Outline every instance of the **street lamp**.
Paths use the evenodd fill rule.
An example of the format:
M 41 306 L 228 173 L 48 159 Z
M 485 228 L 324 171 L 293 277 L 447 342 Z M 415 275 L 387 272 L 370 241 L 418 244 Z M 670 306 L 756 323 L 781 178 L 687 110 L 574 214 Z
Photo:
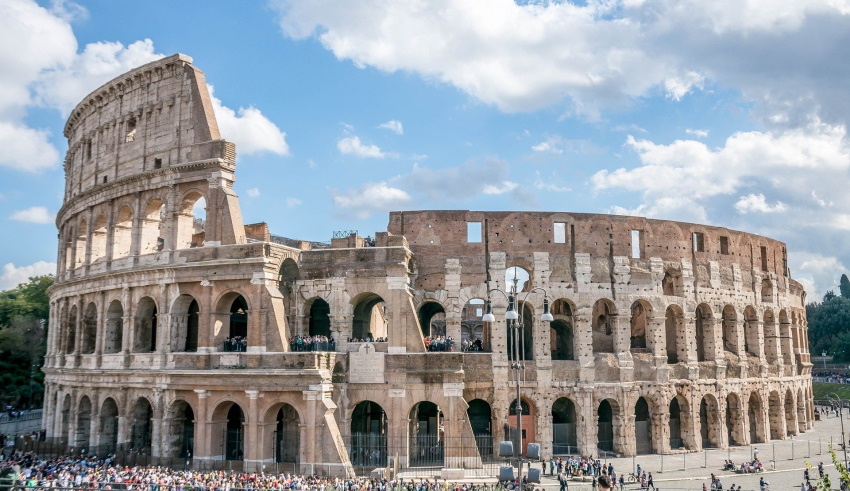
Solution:
M 839 419 L 841 420 L 842 438 L 842 442 L 841 446 L 844 451 L 844 461 L 846 467 L 848 462 L 847 453 L 847 441 L 845 437 L 843 418 L 843 405 L 841 399 L 836 393 L 831 393 L 826 395 L 830 400 L 834 399 L 837 401 L 839 410 Z
M 513 336 L 513 362 L 510 367 L 516 370 L 516 441 L 515 451 L 517 456 L 518 478 L 520 490 L 522 490 L 523 459 L 521 446 L 522 438 L 522 410 L 520 385 L 521 379 L 520 373 L 523 368 L 524 341 L 524 332 L 521 332 L 524 326 L 523 313 L 517 313 L 518 289 L 519 280 L 515 272 L 510 290 L 506 292 L 498 289 L 489 289 L 485 315 L 481 318 L 485 322 L 495 322 L 496 318 L 492 311 L 492 304 L 490 298 L 491 293 L 498 292 L 505 296 L 508 302 L 508 308 L 504 315 L 507 325 L 509 336 Z M 547 291 L 540 286 L 524 292 L 523 302 L 530 293 L 537 291 L 544 292 L 544 312 L 540 319 L 545 322 L 552 322 L 554 318 L 550 311 Z

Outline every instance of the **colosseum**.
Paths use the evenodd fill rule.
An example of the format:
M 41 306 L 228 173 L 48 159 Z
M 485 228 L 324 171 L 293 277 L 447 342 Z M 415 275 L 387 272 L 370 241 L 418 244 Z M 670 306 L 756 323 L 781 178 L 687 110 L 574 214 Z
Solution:
M 790 277 L 785 243 L 719 227 L 624 216 L 552 212 L 408 211 L 390 213 L 387 229 L 374 234 L 338 233 L 328 243 L 301 241 L 271 234 L 266 223 L 244 224 L 234 188 L 236 145 L 221 138 L 203 73 L 180 53 L 134 69 L 93 91 L 73 110 L 63 131 L 68 140 L 64 202 L 57 218 L 59 237 L 57 281 L 50 291 L 52 320 L 48 343 L 44 424 L 51 442 L 90 452 L 128 452 L 151 459 L 181 459 L 198 468 L 289 468 L 344 476 L 374 469 L 436 468 L 446 476 L 481 469 L 499 460 L 498 443 L 521 435 L 522 443 L 539 442 L 543 456 L 675 453 L 784 439 L 813 428 L 813 409 L 803 287 Z M 512 310 L 519 319 L 507 323 L 507 290 L 517 288 Z

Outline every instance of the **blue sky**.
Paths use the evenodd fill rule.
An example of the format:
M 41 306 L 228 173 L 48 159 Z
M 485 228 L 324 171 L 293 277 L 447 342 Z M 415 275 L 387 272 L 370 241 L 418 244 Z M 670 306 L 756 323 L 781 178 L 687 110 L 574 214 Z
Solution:
M 813 300 L 832 287 L 850 262 L 850 197 L 847 192 L 850 155 L 846 135 L 850 106 L 850 42 L 850 0 L 777 2 L 749 0 L 615 0 L 585 1 L 435 0 L 428 2 L 374 0 L 137 2 L 0 0 L 0 147 L 0 218 L 7 240 L 0 244 L 0 288 L 10 288 L 30 275 L 53 271 L 56 254 L 55 213 L 62 204 L 64 140 L 62 130 L 67 113 L 87 92 L 132 67 L 175 52 L 190 54 L 212 87 L 223 137 L 236 142 L 239 154 L 236 186 L 246 224 L 266 220 L 274 234 L 311 240 L 328 240 L 334 230 L 358 229 L 363 236 L 386 229 L 388 210 L 409 209 L 541 210 L 629 214 L 718 225 L 762 234 L 788 242 L 792 275 L 805 284 Z

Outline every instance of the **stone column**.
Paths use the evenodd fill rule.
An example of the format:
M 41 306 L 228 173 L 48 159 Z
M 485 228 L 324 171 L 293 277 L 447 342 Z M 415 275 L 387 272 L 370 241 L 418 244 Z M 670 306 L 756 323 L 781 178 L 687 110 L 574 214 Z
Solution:
M 244 460 L 248 471 L 257 471 L 261 469 L 262 451 L 259 440 L 259 417 L 258 398 L 260 394 L 258 390 L 246 390 L 245 393 L 247 395 L 249 404 L 245 422 L 245 439 L 244 443 L 245 451 L 245 455 Z M 308 439 L 309 442 L 315 442 L 315 439 Z
M 196 407 L 194 426 L 194 453 L 196 459 L 204 460 L 208 460 L 212 454 L 210 447 L 210 426 L 207 414 L 207 408 L 209 391 L 202 389 L 194 389 L 198 400 Z
M 91 262 L 92 231 L 92 219 L 93 219 L 91 206 L 86 211 L 86 228 L 85 232 L 86 240 L 83 265 L 83 273 L 84 275 L 88 273 L 89 266 Z
M 597 405 L 594 400 L 593 393 L 593 388 L 588 386 L 583 386 L 576 394 L 578 405 L 581 409 L 577 426 L 578 447 L 581 455 L 598 455 L 597 447 L 598 443 L 597 433 L 598 427 L 598 422 Z
M 114 257 L 114 241 L 115 225 L 114 221 L 115 217 L 114 203 L 115 199 L 109 200 L 109 206 L 106 213 L 107 224 L 105 250 L 105 255 L 104 259 L 107 265 L 106 268 L 107 270 L 111 269 L 111 263 Z
M 101 403 L 98 390 L 95 390 L 91 395 L 91 412 L 89 428 L 89 439 L 88 443 L 89 451 L 86 453 L 89 455 L 94 454 L 94 450 L 90 447 L 95 447 L 98 445 L 100 437 L 100 409 Z
M 141 192 L 135 192 L 134 195 L 135 211 L 133 217 L 131 235 L 131 245 L 129 254 L 133 259 L 133 265 L 138 265 L 138 257 L 141 251 L 141 244 L 143 224 L 147 217 L 143 217 L 146 210 L 142 209 Z
M 116 402 L 118 406 L 119 410 L 117 425 L 117 444 L 120 446 L 128 442 L 127 429 L 128 416 L 129 410 L 127 406 L 128 402 L 127 390 L 123 388 L 120 391 L 118 400 Z
M 103 353 L 103 345 L 105 337 L 105 333 L 107 324 L 107 307 L 105 304 L 105 291 L 100 291 L 97 297 L 97 315 L 96 334 L 95 355 L 97 355 L 98 361 L 97 366 L 100 366 L 100 357 Z
M 589 308 L 577 309 L 577 313 L 574 315 L 575 329 L 574 333 L 576 350 L 576 358 L 579 363 L 579 379 L 583 382 L 593 382 L 595 378 L 594 358 L 592 342 L 592 322 L 591 324 L 592 310 Z
M 154 388 L 153 391 L 152 423 L 151 442 L 151 455 L 157 457 L 162 456 L 163 430 L 164 417 L 163 398 L 163 391 L 159 388 Z
M 614 325 L 614 352 L 618 362 L 621 382 L 629 382 L 633 381 L 634 375 L 634 370 L 633 361 L 630 350 L 631 340 L 631 330 L 630 317 L 626 315 L 616 315 L 611 317 Z
M 670 415 L 666 406 L 656 408 L 658 410 L 651 415 L 652 423 L 653 447 L 653 451 L 658 454 L 670 453 Z

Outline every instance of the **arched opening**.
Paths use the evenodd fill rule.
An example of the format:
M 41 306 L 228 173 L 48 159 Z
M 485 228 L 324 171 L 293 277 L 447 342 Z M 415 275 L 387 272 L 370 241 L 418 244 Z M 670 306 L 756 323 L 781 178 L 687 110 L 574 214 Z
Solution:
M 287 317 L 287 325 L 295 326 L 295 302 L 297 297 L 294 293 L 297 287 L 296 283 L 300 278 L 300 272 L 297 262 L 291 258 L 286 258 L 281 263 L 279 271 L 278 288 L 283 298 L 284 306 L 284 311 Z
M 550 336 L 551 360 L 575 360 L 575 343 L 573 310 L 570 304 L 564 299 L 558 299 L 552 303 L 551 312 L 555 320 L 550 323 Z
M 243 411 L 238 404 L 232 403 L 227 411 L 224 435 L 224 460 L 241 461 L 244 459 L 244 424 L 245 420 Z
M 100 213 L 95 219 L 91 234 L 91 263 L 104 259 L 106 255 L 107 233 L 107 221 L 105 213 Z
M 87 222 L 84 218 L 80 223 L 77 229 L 77 234 L 75 240 L 75 261 L 77 266 L 84 264 L 86 259 L 87 235 Z
M 644 397 L 640 397 L 635 405 L 634 413 L 635 417 L 635 432 L 636 454 L 648 454 L 652 452 L 652 428 L 649 405 L 647 401 Z
M 517 293 L 518 292 L 530 291 L 531 287 L 530 275 L 528 271 L 521 267 L 517 266 L 511 266 L 506 269 L 505 276 L 507 290 L 511 290 L 515 285 Z
M 73 417 L 71 407 L 71 396 L 67 393 L 63 400 L 59 433 L 60 439 L 60 443 L 74 445 L 69 439 L 70 426 L 72 417 Z
M 119 300 L 113 300 L 109 305 L 107 311 L 105 334 L 103 342 L 103 352 L 107 354 L 116 353 L 122 351 L 123 327 L 123 308 Z
M 90 441 L 91 427 L 92 403 L 88 396 L 83 396 L 80 401 L 77 412 L 76 434 L 75 437 L 74 446 L 84 449 L 89 447 Z
M 424 302 L 420 308 L 418 313 L 420 328 L 423 337 L 435 337 L 446 336 L 446 319 L 444 307 L 436 302 Z
M 684 324 L 684 316 L 677 306 L 670 306 L 666 309 L 665 318 L 665 328 L 666 350 L 668 364 L 676 364 L 685 359 Z
M 777 391 L 770 392 L 768 401 L 769 407 L 768 413 L 770 432 L 770 439 L 785 439 L 786 430 L 784 427 L 784 410 L 780 395 Z
M 727 434 L 729 445 L 740 445 L 744 443 L 743 421 L 741 413 L 740 401 L 736 393 L 729 393 L 726 399 L 726 418 Z
M 125 205 L 120 208 L 117 214 L 113 228 L 113 232 L 112 257 L 116 259 L 130 256 L 132 240 L 133 212 L 129 206 Z
M 372 341 L 378 338 L 385 338 L 387 335 L 387 324 L 384 300 L 378 295 L 371 293 L 367 293 L 358 297 L 354 309 L 354 313 L 352 325 L 352 340 Z
M 737 324 L 737 314 L 733 306 L 727 305 L 723 308 L 722 315 L 722 323 L 723 347 L 725 351 L 737 353 L 738 349 Z
M 648 305 L 640 301 L 635 301 L 631 306 L 630 329 L 630 348 L 640 350 L 647 348 L 647 341 L 646 337 L 648 316 L 651 311 Z
M 330 306 L 326 301 L 320 298 L 315 298 L 310 304 L 309 314 L 308 331 L 310 336 L 322 336 L 331 337 Z
M 772 311 L 766 310 L 763 317 L 764 343 L 765 358 L 768 364 L 775 364 L 781 362 L 780 339 L 778 328 L 775 317 Z
M 773 303 L 773 283 L 768 279 L 766 278 L 761 281 L 761 301 L 764 303 Z
M 552 408 L 553 444 L 553 455 L 573 455 L 578 453 L 576 421 L 577 423 L 577 411 L 574 403 L 570 398 L 562 397 L 555 401 Z
M 95 303 L 91 302 L 87 306 L 83 320 L 82 327 L 82 339 L 81 354 L 89 354 L 94 353 L 96 345 L 97 327 L 97 321 L 98 317 L 97 310 Z
M 696 352 L 698 362 L 708 361 L 712 354 L 713 342 L 713 316 L 709 306 L 702 304 L 697 307 L 695 314 L 695 330 Z
M 196 352 L 198 347 L 199 327 L 199 304 L 191 295 L 183 294 L 177 298 L 172 307 L 172 331 L 171 350 L 178 352 Z
M 758 357 L 759 342 L 760 332 L 758 318 L 754 308 L 750 306 L 747 306 L 744 312 L 744 329 L 745 351 L 750 355 Z
M 168 434 L 166 448 L 163 453 L 167 456 L 188 459 L 194 457 L 194 427 L 195 416 L 192 408 L 186 401 L 178 400 L 173 404 L 169 414 Z
M 524 456 L 527 443 L 536 441 L 536 426 L 535 428 L 536 419 L 533 406 L 525 399 L 521 399 L 521 410 L 520 421 L 522 426 L 521 451 Z M 515 398 L 509 407 L 508 429 L 507 433 L 510 437 L 510 441 L 517 442 L 517 423 L 516 419 L 517 413 L 517 402 Z
M 431 402 L 423 401 L 413 406 L 410 413 L 409 440 L 410 444 L 409 451 L 410 463 L 411 467 L 422 466 L 434 466 L 443 464 L 444 450 L 443 427 L 443 416 L 437 405 Z
M 150 455 L 150 446 L 152 442 L 152 425 L 153 411 L 150 402 L 143 397 L 136 400 L 132 407 L 129 420 L 130 428 L 130 441 L 131 449 L 141 454 Z
M 663 295 L 674 296 L 683 296 L 684 292 L 683 281 L 681 273 L 678 270 L 670 269 L 666 271 L 662 281 L 662 289 Z
M 65 353 L 70 354 L 74 352 L 76 347 L 77 317 L 77 308 L 76 304 L 71 306 L 67 320 L 67 330 L 66 328 L 67 336 L 65 342 Z
M 205 239 L 205 221 L 207 204 L 204 197 L 198 192 L 190 192 L 181 200 L 179 211 L 177 218 L 177 238 L 176 249 L 181 249 L 197 247 L 203 247 Z
M 786 436 L 792 436 L 797 434 L 798 432 L 797 424 L 795 420 L 794 401 L 794 397 L 791 390 L 787 388 L 784 403 L 784 409 L 786 432 Z
M 387 415 L 380 405 L 371 401 L 361 401 L 354 409 L 351 420 L 351 445 L 349 451 L 352 464 L 358 466 L 385 466 L 387 461 Z
M 705 395 L 700 402 L 700 411 L 699 415 L 700 421 L 700 432 L 703 448 L 716 448 L 721 446 L 721 434 L 720 432 L 721 424 L 718 412 L 718 404 L 716 399 L 710 395 Z
M 141 221 L 141 231 L 140 254 L 149 254 L 158 252 L 163 250 L 164 246 L 164 239 L 165 207 L 163 201 L 159 199 L 151 199 L 146 206 Z
M 486 333 L 487 326 L 482 320 L 484 313 L 485 302 L 481 299 L 470 299 L 461 311 L 461 345 L 468 351 L 478 352 L 483 351 L 489 351 L 490 347 L 489 332 L 489 328 Z
M 601 451 L 614 451 L 614 431 L 613 427 L 614 417 L 614 409 L 611 403 L 606 399 L 599 404 L 597 411 L 597 448 Z
M 246 351 L 247 344 L 248 324 L 248 308 L 247 303 L 244 297 L 240 295 L 233 300 L 230 306 L 229 313 L 230 311 L 229 325 L 230 351 Z
M 73 268 L 74 267 L 73 258 L 73 248 L 75 237 L 74 229 L 70 225 L 66 225 L 62 234 L 61 245 L 63 249 L 63 260 L 62 264 L 63 272 Z
M 748 418 L 750 438 L 750 443 L 762 443 L 766 442 L 763 425 L 762 405 L 761 400 L 757 393 L 752 392 L 748 402 Z
M 592 312 L 592 348 L 594 353 L 613 353 L 614 349 L 614 332 L 616 309 L 611 301 L 604 299 L 599 299 L 594 304 Z
M 282 404 L 277 411 L 275 419 L 274 441 L 275 449 L 274 461 L 280 463 L 291 463 L 295 464 L 299 462 L 300 438 L 300 419 L 298 414 L 294 407 L 288 404 Z
M 156 304 L 151 297 L 143 297 L 138 303 L 135 322 L 136 326 L 134 340 L 134 352 L 152 352 L 156 351 L 156 344 L 158 321 L 158 312 Z
M 506 322 L 507 350 L 508 358 L 511 362 L 517 359 L 517 354 L 521 355 L 521 360 L 534 360 L 533 337 L 533 321 L 532 310 L 526 302 L 522 302 L 518 304 L 518 309 L 520 313 L 519 319 Z M 515 346 L 519 347 L 518 351 Z M 518 330 L 515 326 L 519 326 Z
M 102 405 L 100 413 L 100 423 L 99 430 L 100 436 L 98 454 L 104 454 L 112 453 L 116 451 L 118 434 L 118 407 L 113 398 L 106 398 Z
M 682 419 L 682 409 L 679 401 L 680 397 L 676 396 L 671 401 L 669 407 L 670 448 L 675 449 L 684 448 L 684 437 L 682 429 L 683 422 Z
M 485 401 L 480 399 L 476 399 L 468 402 L 467 414 L 473 433 L 479 453 L 482 459 L 489 460 L 493 455 L 492 423 L 491 406 Z

